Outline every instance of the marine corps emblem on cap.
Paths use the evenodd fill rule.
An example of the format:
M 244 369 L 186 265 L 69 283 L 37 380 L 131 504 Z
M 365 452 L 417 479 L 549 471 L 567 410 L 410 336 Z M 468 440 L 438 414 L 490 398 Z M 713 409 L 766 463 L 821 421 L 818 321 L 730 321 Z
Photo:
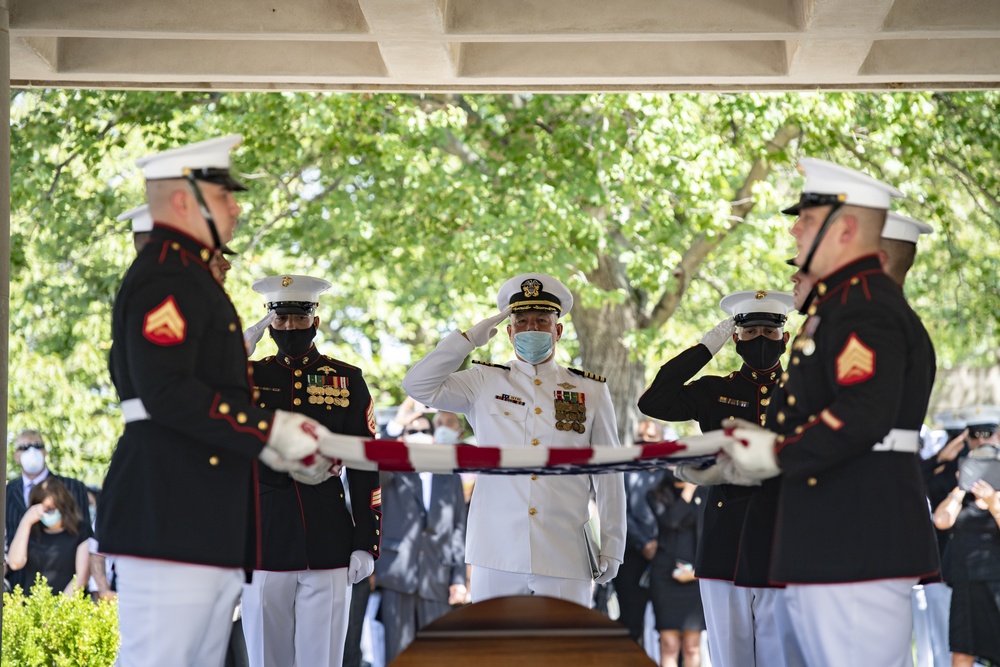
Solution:
M 331 283 L 323 279 L 300 275 L 285 275 L 263 278 L 253 283 L 252 288 L 257 292 L 264 295 L 266 307 L 279 315 L 312 315 L 318 303 L 319 295 L 331 288 Z
M 729 294 L 720 301 L 720 308 L 733 317 L 736 325 L 743 327 L 754 326 L 783 327 L 788 313 L 794 308 L 794 300 L 791 294 L 786 292 L 759 290 L 747 290 Z
M 538 297 L 542 286 L 541 282 L 536 279 L 527 279 L 521 283 L 521 289 L 524 297 L 529 298 Z

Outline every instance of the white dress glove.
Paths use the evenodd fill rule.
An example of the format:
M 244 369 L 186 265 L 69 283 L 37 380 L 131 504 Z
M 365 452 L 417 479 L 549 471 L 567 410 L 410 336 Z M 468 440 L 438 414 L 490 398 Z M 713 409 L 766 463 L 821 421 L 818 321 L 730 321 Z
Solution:
M 343 467 L 341 460 L 332 460 L 328 459 L 323 456 L 317 456 L 315 464 L 304 470 L 297 470 L 289 471 L 289 475 L 297 482 L 309 485 L 315 485 L 323 483 L 332 477 L 340 476 Z
M 267 329 L 277 316 L 274 311 L 269 311 L 267 315 L 259 321 L 246 329 L 243 334 L 248 356 L 252 355 L 265 330 Z
M 502 312 L 483 320 L 474 325 L 464 332 L 464 336 L 477 347 L 480 347 L 487 344 L 492 337 L 497 333 L 497 325 L 509 316 L 511 311 L 509 307 Z
M 593 580 L 598 584 L 603 584 L 608 582 L 615 578 L 622 563 L 612 558 L 602 555 L 599 558 L 600 575 Z
M 706 346 L 713 356 L 718 353 L 721 349 L 732 336 L 735 331 L 735 319 L 731 317 L 722 321 L 702 337 L 700 343 Z
M 288 472 L 294 471 L 304 473 L 308 476 L 316 476 L 320 470 L 327 470 L 333 462 L 319 454 L 318 439 L 331 432 L 314 419 L 301 414 L 276 409 L 269 437 L 259 457 L 263 462 L 273 469 Z
M 675 477 L 682 481 L 695 484 L 701 486 L 712 486 L 727 483 L 728 481 L 724 476 L 717 463 L 713 463 L 707 467 L 703 467 L 694 465 L 679 465 L 674 468 L 673 473 Z
M 369 552 L 361 550 L 354 550 L 350 557 L 350 563 L 348 567 L 348 583 L 352 586 L 363 580 L 372 574 L 374 570 L 374 557 Z
M 729 441 L 722 444 L 723 450 L 732 460 L 734 467 L 748 478 L 754 480 L 762 480 L 777 476 L 781 471 L 778 465 L 775 449 L 776 434 L 753 423 L 739 419 L 723 421 L 723 428 L 729 436 Z
M 758 486 L 763 482 L 761 478 L 747 473 L 738 468 L 731 457 L 724 451 L 718 454 L 715 466 L 723 479 L 725 483 L 743 486 Z

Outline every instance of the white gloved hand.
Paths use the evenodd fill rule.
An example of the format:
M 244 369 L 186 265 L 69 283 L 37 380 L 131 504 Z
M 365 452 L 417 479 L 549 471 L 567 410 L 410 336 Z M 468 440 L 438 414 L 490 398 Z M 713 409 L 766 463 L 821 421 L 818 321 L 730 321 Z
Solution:
M 747 477 L 754 480 L 762 480 L 777 476 L 781 471 L 777 461 L 775 449 L 776 434 L 753 423 L 739 419 L 732 419 L 723 421 L 723 428 L 730 440 L 723 443 L 722 448 L 737 469 Z
M 319 469 L 328 469 L 333 462 L 319 454 L 318 442 L 320 437 L 330 434 L 329 430 L 315 420 L 302 414 L 277 409 L 271 425 L 271 431 L 266 444 L 258 457 L 272 469 L 286 472 L 295 471 L 315 475 Z
M 462 334 L 475 346 L 479 347 L 486 345 L 489 341 L 497 332 L 496 326 L 510 315 L 511 311 L 509 307 L 497 315 L 484 319 L 471 327 Z
M 717 455 L 716 466 L 725 483 L 743 486 L 758 486 L 763 482 L 761 478 L 746 473 L 737 467 L 732 458 L 723 451 Z
M 374 569 L 374 559 L 373 555 L 366 551 L 360 550 L 354 550 L 350 557 L 350 563 L 348 567 L 348 583 L 352 586 L 365 579 L 373 573 Z
M 615 578 L 622 563 L 612 558 L 602 555 L 599 558 L 600 575 L 593 580 L 598 584 L 603 584 L 608 582 Z
M 243 334 L 248 357 L 254 353 L 257 344 L 262 337 L 264 332 L 276 318 L 277 314 L 273 311 L 269 311 L 267 315 L 259 321 L 246 329 Z
M 321 455 L 316 457 L 314 464 L 303 470 L 295 470 L 289 471 L 289 475 L 296 481 L 308 485 L 315 485 L 323 483 L 332 477 L 340 476 L 343 467 L 342 461 L 329 459 Z
M 706 346 L 713 356 L 718 353 L 721 349 L 732 336 L 735 331 L 735 319 L 731 317 L 722 321 L 702 337 L 700 343 Z
M 694 465 L 679 465 L 674 468 L 673 473 L 676 478 L 682 481 L 695 484 L 701 486 L 712 486 L 727 483 L 727 479 L 723 475 L 718 464 L 714 463 L 707 467 L 703 467 Z

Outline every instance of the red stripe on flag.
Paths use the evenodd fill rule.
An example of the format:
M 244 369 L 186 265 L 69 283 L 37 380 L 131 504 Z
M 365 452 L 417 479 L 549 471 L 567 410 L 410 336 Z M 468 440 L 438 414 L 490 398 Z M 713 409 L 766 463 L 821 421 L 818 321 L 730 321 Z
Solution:
M 593 453 L 592 448 L 581 448 L 577 449 L 565 448 L 559 449 L 550 449 L 547 465 L 584 464 L 590 463 Z
M 684 451 L 688 448 L 680 442 L 672 441 L 667 441 L 658 443 L 642 445 L 642 452 L 639 459 L 658 458 L 671 455 L 680 452 Z
M 456 468 L 496 468 L 500 467 L 501 457 L 500 449 L 494 447 L 482 448 L 470 445 L 460 445 L 456 445 Z
M 408 456 L 408 449 L 405 443 L 396 441 L 378 440 L 369 440 L 364 442 L 366 458 L 370 461 L 378 464 L 379 470 L 389 472 L 413 472 L 414 470 Z

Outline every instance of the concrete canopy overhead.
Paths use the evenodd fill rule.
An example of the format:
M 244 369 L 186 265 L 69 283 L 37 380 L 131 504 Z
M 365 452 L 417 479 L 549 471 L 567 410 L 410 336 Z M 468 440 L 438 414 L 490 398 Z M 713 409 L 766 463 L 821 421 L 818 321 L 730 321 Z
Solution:
M 174 0 L 5 0 L 10 9 L 11 83 L 12 87 L 53 87 L 272 90 L 531 90 L 561 92 L 593 90 L 810 90 L 821 89 L 996 88 L 1000 80 L 1000 1 L 987 0 L 567 0 Z

